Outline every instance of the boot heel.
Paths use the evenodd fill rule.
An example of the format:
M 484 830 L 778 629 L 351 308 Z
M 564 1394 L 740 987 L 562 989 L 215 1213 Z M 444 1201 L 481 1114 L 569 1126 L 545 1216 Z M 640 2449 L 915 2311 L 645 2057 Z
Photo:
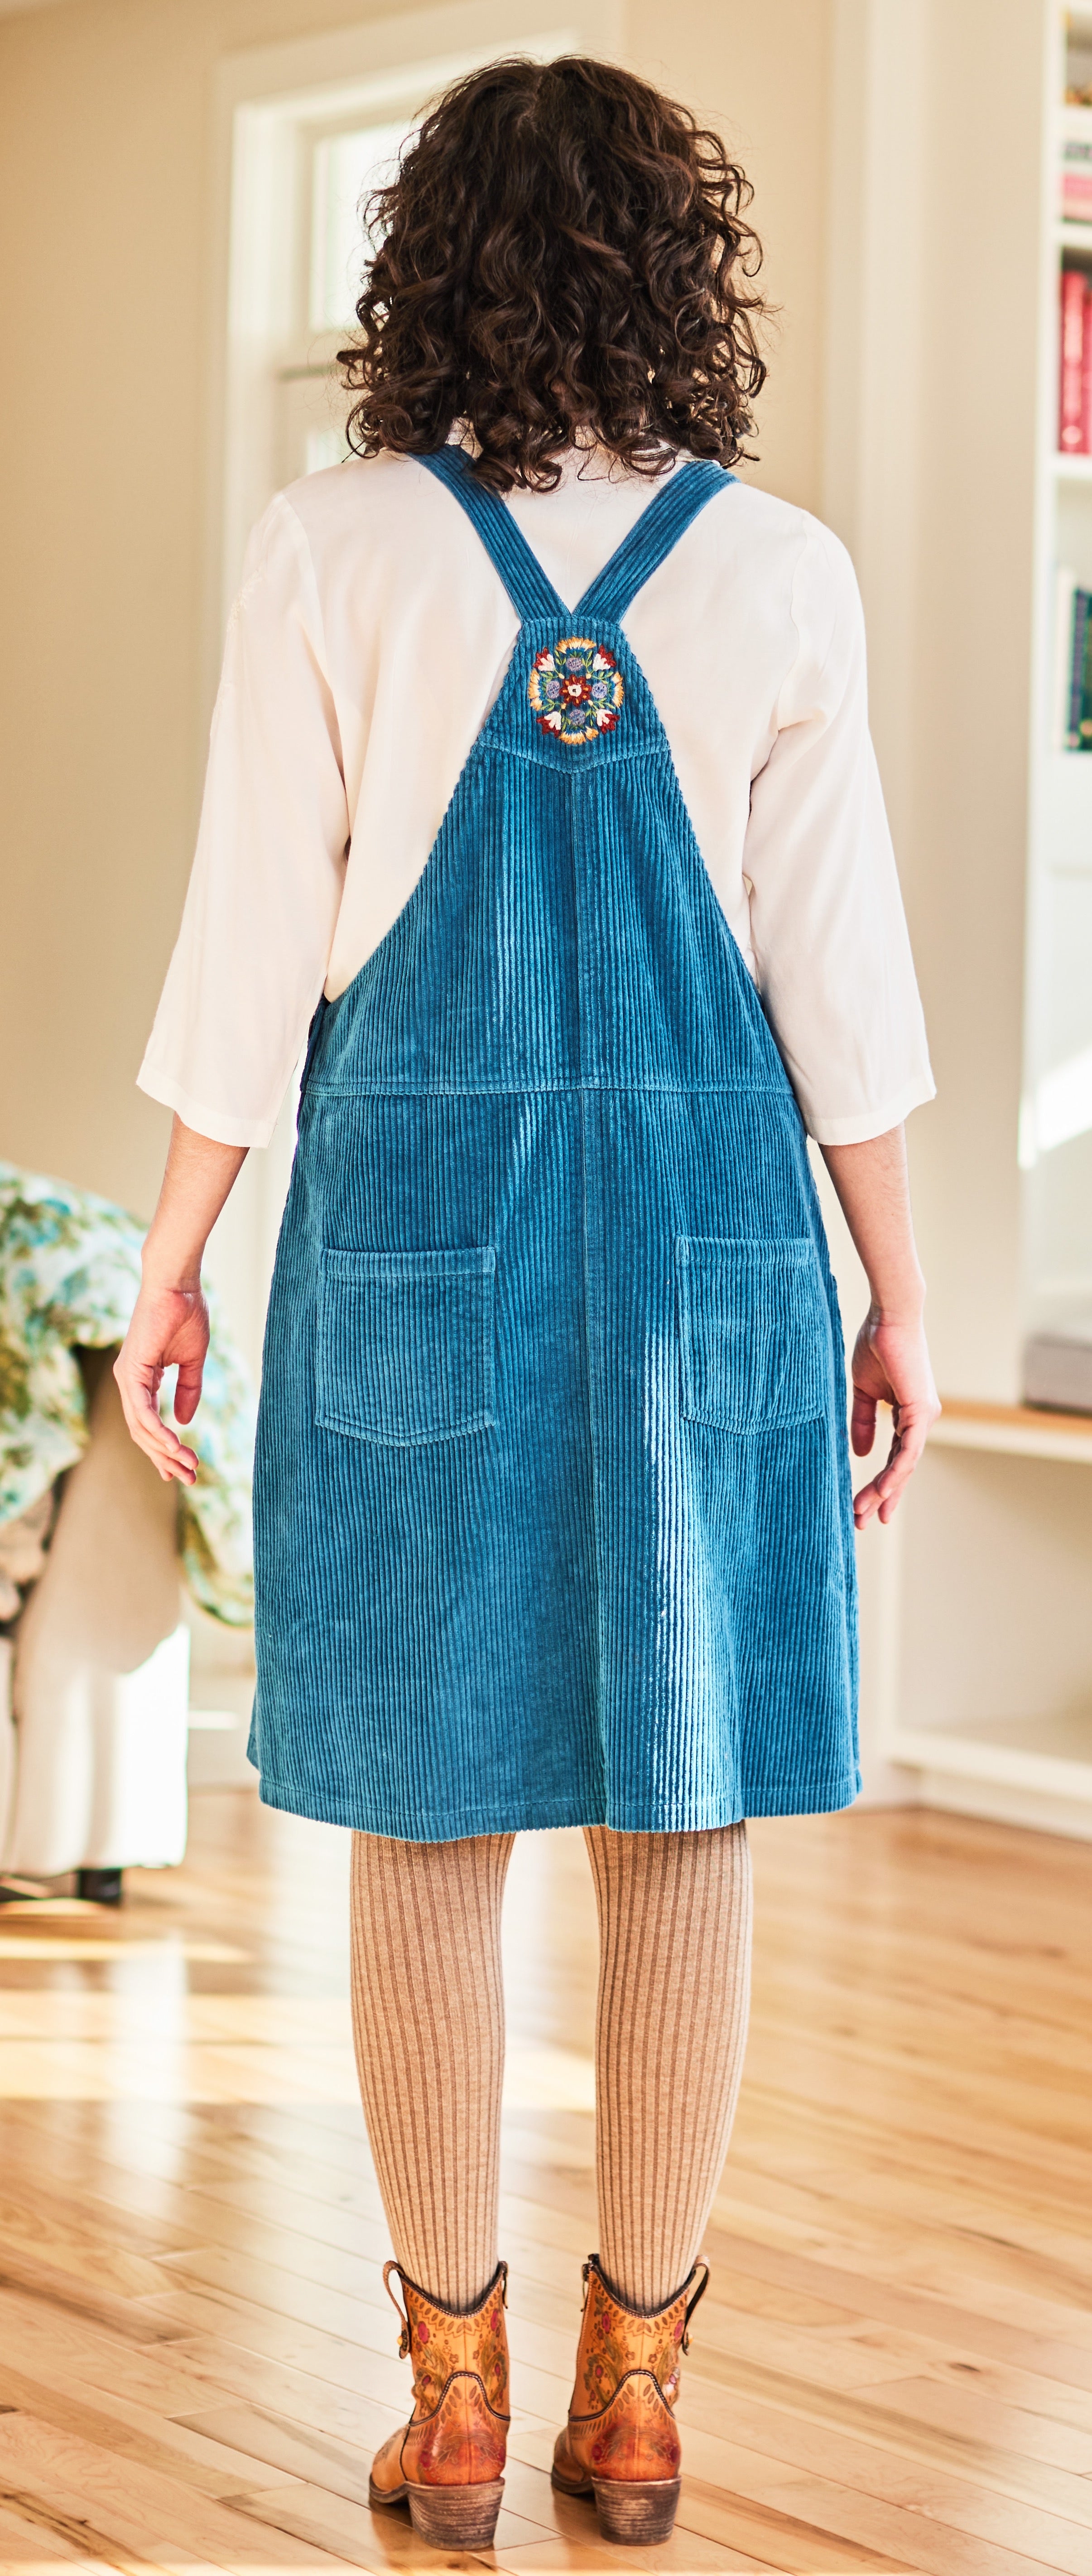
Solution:
M 682 2480 L 676 2479 L 649 2481 L 593 2480 L 600 2533 L 606 2540 L 622 2545 L 651 2545 L 666 2542 L 674 2526 Z
M 484 2483 L 442 2487 L 408 2486 L 407 2495 L 413 2525 L 418 2535 L 431 2546 L 441 2549 L 464 2549 L 489 2546 L 492 2542 L 502 2500 L 504 2481 L 500 2479 Z

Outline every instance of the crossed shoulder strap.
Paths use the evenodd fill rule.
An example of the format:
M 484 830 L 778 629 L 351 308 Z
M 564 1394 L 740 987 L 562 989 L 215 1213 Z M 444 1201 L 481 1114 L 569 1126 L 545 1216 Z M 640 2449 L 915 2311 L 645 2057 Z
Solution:
M 565 626 L 592 618 L 616 623 L 655 570 L 662 563 L 701 509 L 736 479 L 712 462 L 695 461 L 676 467 L 642 512 L 638 521 L 572 610 L 560 599 L 517 524 L 496 494 L 473 477 L 465 450 L 449 445 L 417 460 L 446 485 L 468 514 L 522 622 L 558 621 Z

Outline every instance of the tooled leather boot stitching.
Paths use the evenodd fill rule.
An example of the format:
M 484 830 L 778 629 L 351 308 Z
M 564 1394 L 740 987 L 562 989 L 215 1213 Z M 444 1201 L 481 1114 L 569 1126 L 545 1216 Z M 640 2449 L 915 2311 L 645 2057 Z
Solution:
M 682 2355 L 689 2348 L 689 2321 L 709 2281 L 708 2267 L 700 2261 L 679 2291 L 658 2311 L 647 2313 L 628 2307 L 608 2286 L 595 2255 L 584 2264 L 585 2301 L 568 2425 L 556 2442 L 552 2480 L 558 2491 L 579 2496 L 594 2492 L 601 2532 L 612 2541 L 638 2545 L 666 2541 L 673 2526 L 679 2496 L 681 2447 L 673 2411 L 679 2388 Z
M 508 2424 L 508 2353 L 505 2317 L 507 2264 L 501 2263 L 481 2301 L 468 2313 L 450 2309 L 430 2298 L 392 2261 L 384 2266 L 384 2283 L 402 2321 L 399 2352 L 413 2361 L 413 2413 L 407 2426 L 389 2437 L 374 2457 L 369 2484 L 370 2503 L 378 2508 L 407 2504 L 416 2530 L 432 2546 L 451 2549 L 488 2546 L 492 2541 L 502 2496 Z M 404 2313 L 390 2284 L 392 2272 L 400 2280 L 406 2304 Z

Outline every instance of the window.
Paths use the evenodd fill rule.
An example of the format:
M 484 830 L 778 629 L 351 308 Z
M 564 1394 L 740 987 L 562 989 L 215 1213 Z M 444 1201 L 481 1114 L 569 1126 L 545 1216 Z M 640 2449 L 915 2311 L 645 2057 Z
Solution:
M 230 247 L 227 303 L 223 542 L 217 642 L 237 581 L 247 534 L 276 488 L 342 459 L 347 400 L 338 383 L 335 355 L 353 321 L 367 249 L 360 210 L 374 186 L 396 168 L 401 149 L 429 101 L 454 79 L 512 49 L 544 59 L 581 43 L 574 26 L 523 33 L 519 0 L 465 0 L 455 14 L 461 31 L 479 23 L 484 41 L 443 57 L 413 59 L 414 16 L 280 51 L 281 81 L 274 87 L 272 57 L 261 58 L 254 73 L 270 65 L 261 93 L 246 94 L 247 57 L 236 57 L 230 106 Z M 307 63 L 355 52 L 362 62 L 394 25 L 404 34 L 406 60 L 375 71 L 349 70 L 305 84 L 298 76 Z M 439 13 L 430 10 L 420 23 L 434 47 Z

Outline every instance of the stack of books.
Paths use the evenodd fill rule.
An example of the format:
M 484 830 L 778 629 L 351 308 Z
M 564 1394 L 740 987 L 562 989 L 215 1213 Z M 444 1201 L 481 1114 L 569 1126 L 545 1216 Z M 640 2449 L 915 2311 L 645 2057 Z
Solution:
M 1055 750 L 1092 751 L 1092 592 L 1079 584 L 1073 571 L 1061 566 L 1057 573 L 1055 646 L 1055 702 L 1052 735 Z
M 1036 1333 L 1024 1344 L 1024 1403 L 1053 1410 L 1092 1413 L 1092 1312 L 1074 1316 L 1064 1329 Z
M 1065 135 L 1063 142 L 1061 174 L 1061 207 L 1063 219 L 1069 221 L 1092 221 L 1092 139 L 1082 133 Z
M 1092 285 L 1080 268 L 1064 268 L 1061 273 L 1059 420 L 1058 431 L 1059 451 L 1064 454 L 1092 454 Z

